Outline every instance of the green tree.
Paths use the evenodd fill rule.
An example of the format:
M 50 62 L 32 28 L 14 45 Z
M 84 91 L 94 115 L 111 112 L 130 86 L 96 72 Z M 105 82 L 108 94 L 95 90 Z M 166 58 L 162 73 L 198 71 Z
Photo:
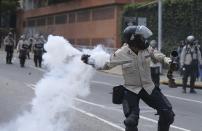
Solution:
M 15 26 L 16 16 L 16 11 L 20 5 L 19 2 L 19 0 L 0 0 L 0 21 L 1 19 L 0 27 L 4 27 L 9 28 L 10 26 L 13 27 Z
M 0 0 L 0 10 L 1 14 L 7 12 L 15 12 L 19 6 L 19 0 Z

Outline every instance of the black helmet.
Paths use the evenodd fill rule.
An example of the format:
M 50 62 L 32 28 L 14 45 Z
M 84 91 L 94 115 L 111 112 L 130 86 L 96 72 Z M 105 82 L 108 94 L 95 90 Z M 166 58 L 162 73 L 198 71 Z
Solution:
M 133 46 L 134 46 L 140 49 L 146 49 L 149 45 L 146 39 L 150 37 L 152 34 L 152 33 L 147 27 L 143 26 L 129 26 L 127 27 L 126 27 L 123 33 L 124 42 L 126 42 L 130 47 Z
M 12 36 L 12 32 L 9 32 L 8 35 L 11 36 Z

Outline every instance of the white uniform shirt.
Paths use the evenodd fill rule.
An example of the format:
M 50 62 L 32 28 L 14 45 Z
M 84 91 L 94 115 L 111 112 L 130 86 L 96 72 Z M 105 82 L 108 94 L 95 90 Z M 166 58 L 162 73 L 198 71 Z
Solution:
M 192 47 L 188 45 L 183 47 L 180 59 L 180 62 L 181 66 L 186 65 L 190 65 L 192 61 L 192 56 L 194 60 L 195 59 L 199 61 L 200 64 L 201 62 L 201 53 L 198 47 L 196 46 L 192 46 Z
M 21 40 L 23 39 L 19 40 L 17 47 L 17 50 L 18 52 L 23 49 L 23 44 L 27 44 L 25 45 L 29 46 L 29 44 L 27 40 Z
M 14 46 L 14 39 L 12 37 L 6 36 L 4 39 L 4 45 L 9 45 Z
M 129 90 L 137 94 L 139 93 L 142 88 L 144 88 L 147 92 L 147 93 L 151 94 L 155 86 L 154 85 L 151 78 L 150 67 L 151 58 L 156 60 L 160 62 L 164 62 L 168 64 L 171 60 L 163 54 L 160 52 L 156 50 L 155 51 L 151 51 L 151 47 L 148 48 L 144 50 L 139 51 L 137 56 L 130 48 L 129 48 L 127 44 L 125 44 L 113 54 L 110 59 L 110 62 L 107 62 L 104 68 L 105 69 L 109 69 L 113 67 L 118 65 L 122 65 L 123 76 L 124 80 L 124 86 Z

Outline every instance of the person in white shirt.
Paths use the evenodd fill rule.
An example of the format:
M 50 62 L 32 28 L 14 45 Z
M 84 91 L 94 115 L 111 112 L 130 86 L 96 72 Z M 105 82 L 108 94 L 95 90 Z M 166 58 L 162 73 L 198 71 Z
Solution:
M 183 93 L 186 93 L 186 90 L 188 78 L 190 75 L 190 93 L 196 93 L 196 91 L 194 90 L 196 78 L 198 74 L 199 70 L 198 71 L 201 60 L 201 53 L 198 47 L 195 43 L 195 37 L 191 35 L 186 38 L 186 40 L 187 44 L 184 46 L 181 54 L 180 61 L 181 67 L 183 71 L 183 79 L 182 77 L 183 85 Z
M 6 36 L 4 40 L 5 50 L 7 54 L 6 55 L 6 64 L 12 64 L 13 53 L 14 49 L 14 42 L 13 35 L 10 31 L 7 36 Z
M 17 46 L 17 52 L 19 53 L 20 65 L 22 67 L 24 67 L 27 56 L 28 50 L 29 52 L 29 44 L 27 40 L 25 39 L 25 35 L 21 35 L 20 38 L 20 39 Z

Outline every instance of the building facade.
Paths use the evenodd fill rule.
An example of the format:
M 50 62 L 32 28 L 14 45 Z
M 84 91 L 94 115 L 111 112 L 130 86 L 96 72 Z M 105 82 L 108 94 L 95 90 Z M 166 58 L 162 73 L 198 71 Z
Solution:
M 56 4 L 48 5 L 48 1 L 42 0 L 43 2 L 38 8 L 35 3 L 38 0 L 25 0 L 23 3 L 24 9 L 18 12 L 17 29 L 19 33 L 28 33 L 29 35 L 33 35 L 37 33 L 44 34 L 49 35 L 47 34 L 59 35 L 63 36 L 70 41 L 71 44 L 82 46 L 94 46 L 98 44 L 102 44 L 108 47 L 112 48 L 116 48 L 121 45 L 120 40 L 120 32 L 121 18 L 124 5 L 129 3 L 136 2 L 140 2 L 145 0 L 67 0 L 64 2 Z

